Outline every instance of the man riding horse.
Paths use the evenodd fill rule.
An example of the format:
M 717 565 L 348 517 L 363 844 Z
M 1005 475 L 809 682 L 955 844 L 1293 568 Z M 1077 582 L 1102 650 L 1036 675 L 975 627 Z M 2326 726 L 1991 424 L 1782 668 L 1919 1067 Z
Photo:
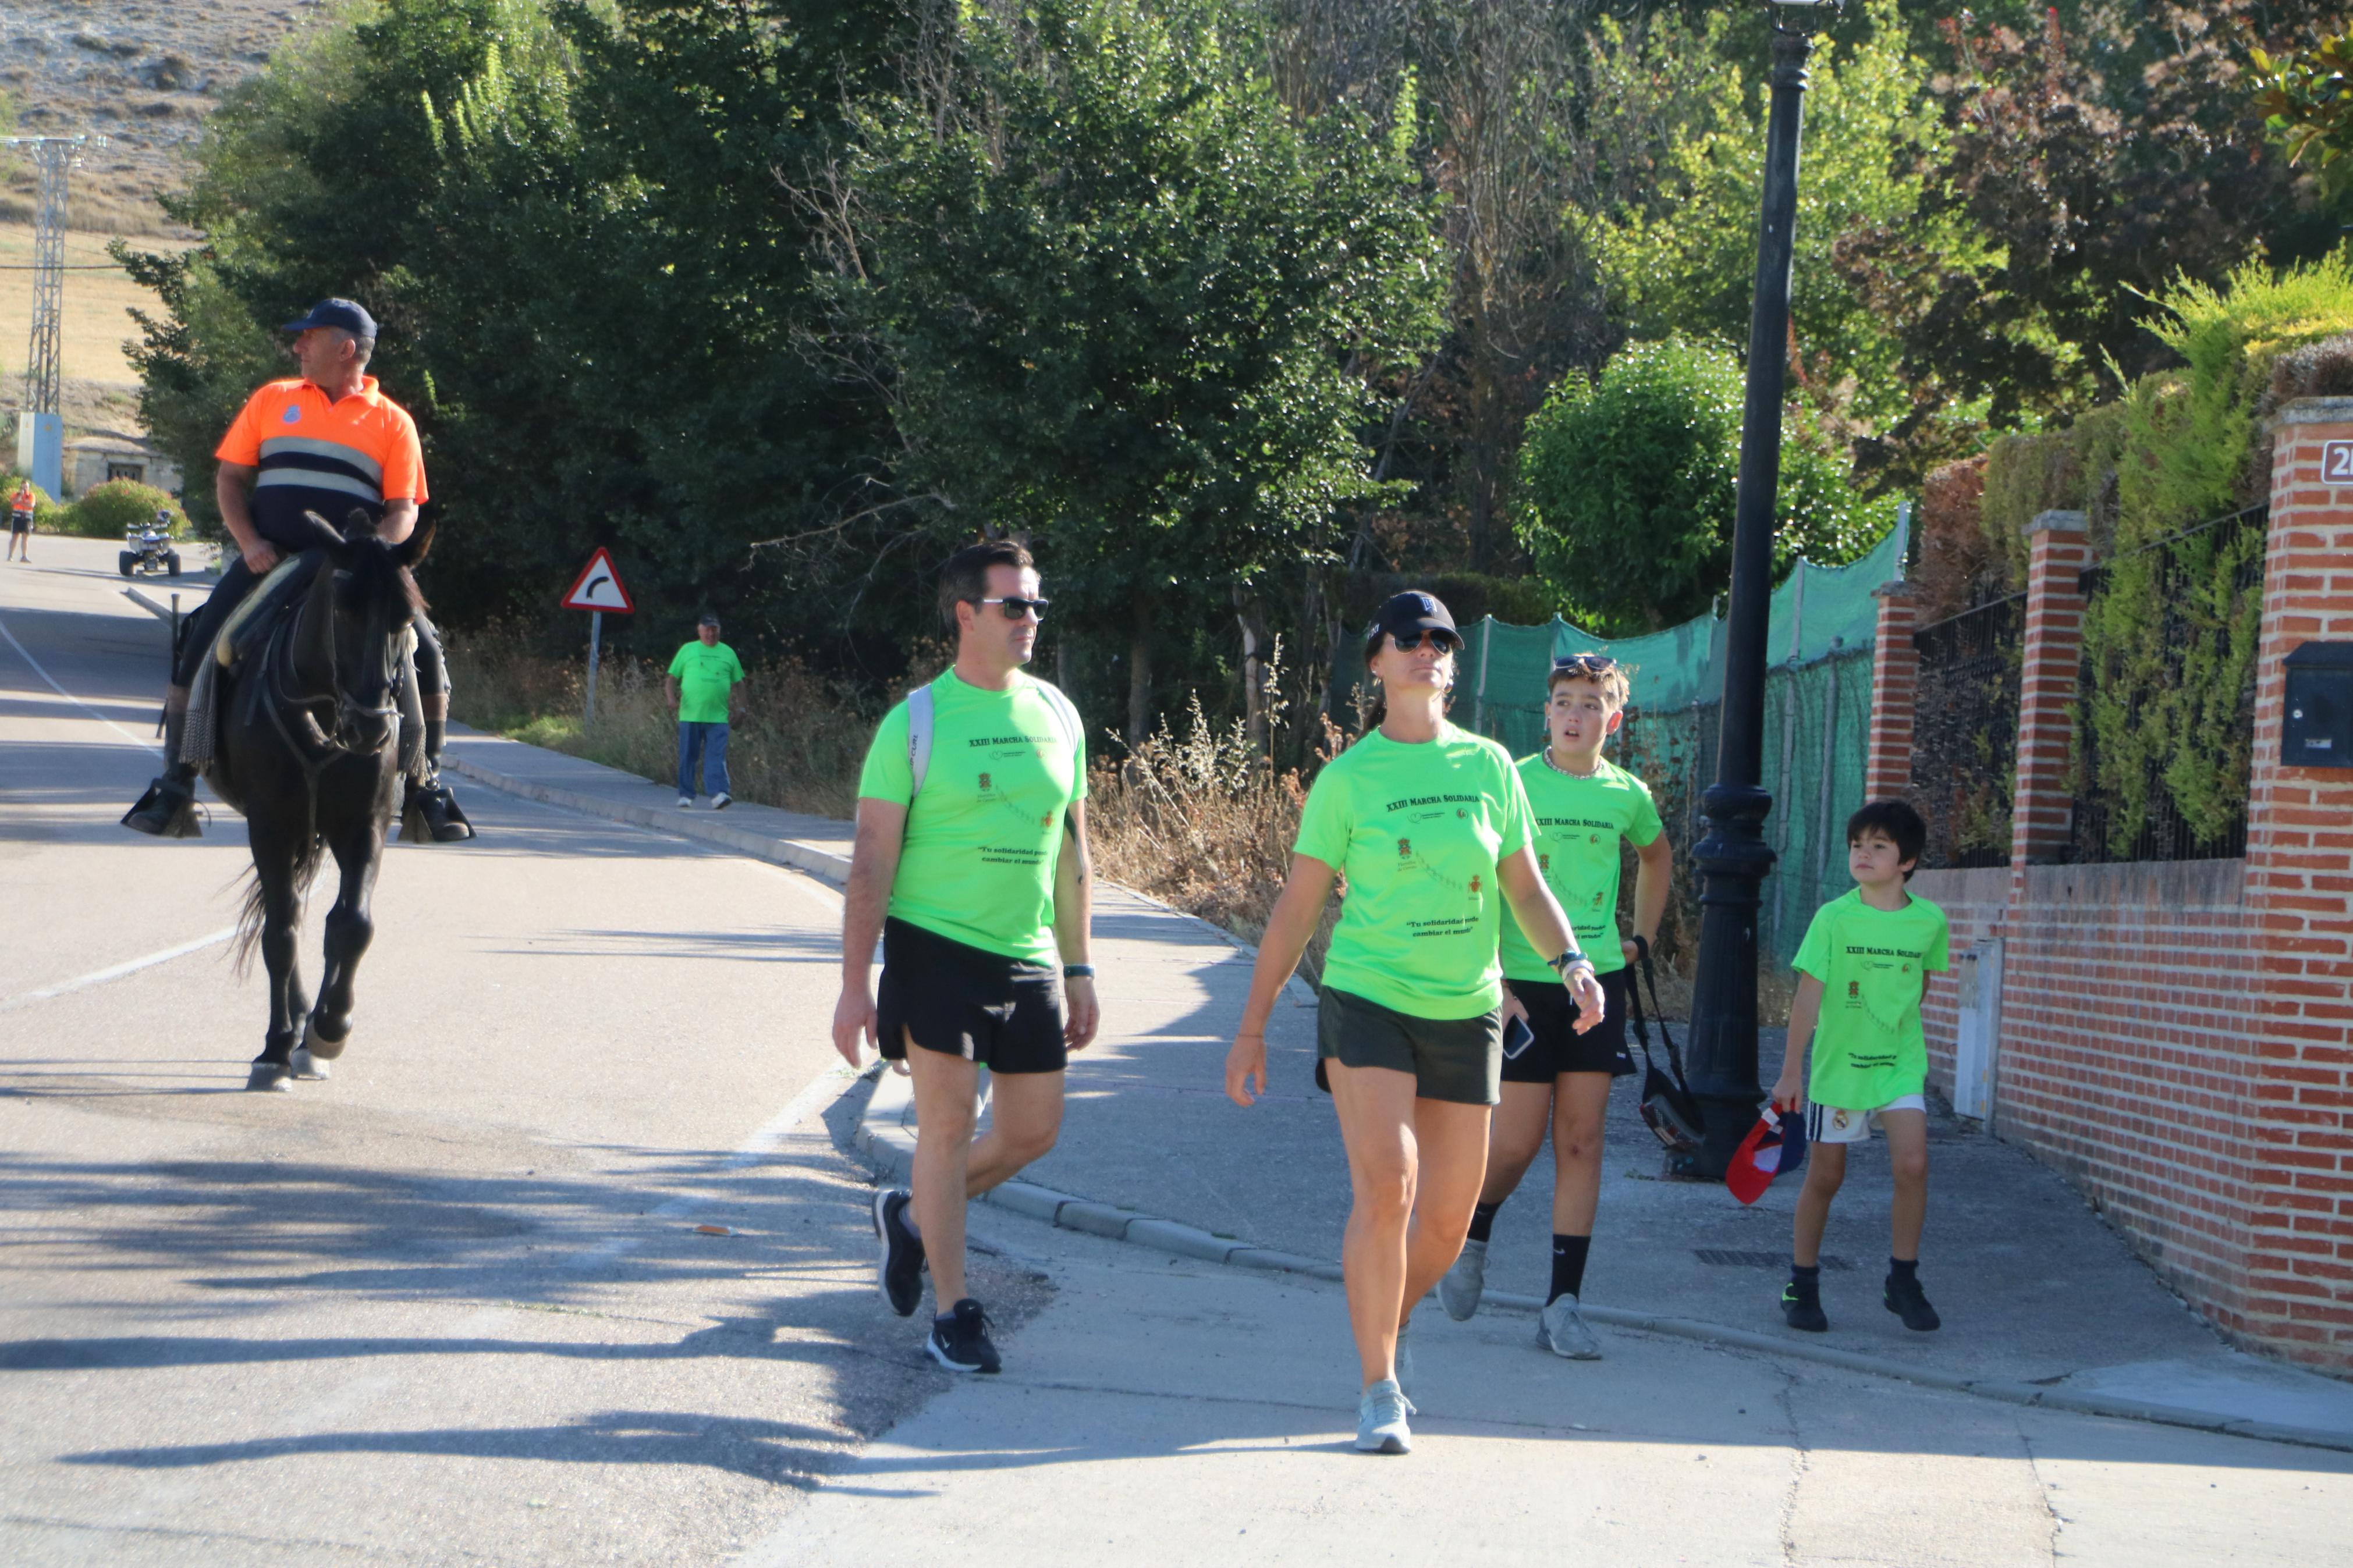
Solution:
M 190 684 L 236 607 L 280 563 L 281 550 L 297 550 L 313 537 L 301 522 L 305 511 L 337 520 L 362 507 L 376 521 L 375 536 L 388 545 L 405 542 L 416 525 L 418 505 L 428 498 L 414 419 L 364 373 L 378 332 L 371 314 L 353 301 L 329 298 L 287 326 L 301 376 L 266 384 L 253 395 L 217 448 L 216 501 L 237 550 L 206 604 L 190 618 L 165 700 L 166 768 L 121 821 L 124 826 L 156 837 L 194 837 L 200 833 L 192 806 L 196 767 L 180 759 Z M 470 839 L 474 831 L 438 773 L 448 716 L 448 668 L 434 627 L 420 611 L 413 618 L 417 637 L 416 673 L 424 734 L 422 768 L 407 784 L 402 816 L 420 817 L 435 842 Z

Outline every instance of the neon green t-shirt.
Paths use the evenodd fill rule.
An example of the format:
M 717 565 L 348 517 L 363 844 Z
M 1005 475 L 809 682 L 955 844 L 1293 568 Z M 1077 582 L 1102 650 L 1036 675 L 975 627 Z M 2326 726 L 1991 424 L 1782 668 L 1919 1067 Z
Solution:
M 1947 920 L 1939 907 L 1915 894 L 1901 910 L 1884 911 L 1862 903 L 1859 888 L 1820 908 L 1810 923 L 1793 966 L 1823 983 L 1820 1018 L 1812 1040 L 1809 1097 L 1817 1103 L 1852 1110 L 1873 1110 L 1900 1098 L 1923 1092 L 1927 1066 L 1920 1005 L 1926 973 L 1947 969 Z
M 1593 776 L 1584 779 L 1557 771 L 1541 752 L 1516 763 L 1532 808 L 1535 847 L 1545 879 L 1568 916 L 1580 945 L 1600 974 L 1625 967 L 1616 918 L 1620 875 L 1620 838 L 1641 847 L 1656 840 L 1664 828 L 1646 784 L 1636 775 L 1602 758 Z M 1557 978 L 1544 957 L 1537 954 L 1514 920 L 1502 921 L 1501 959 L 1506 979 L 1541 983 Z
M 1333 760 L 1317 777 L 1304 806 L 1294 850 L 1338 868 L 1346 877 L 1347 891 L 1324 967 L 1324 984 L 1410 1016 L 1436 1020 L 1472 1018 L 1501 1005 L 1496 942 L 1498 921 L 1511 919 L 1496 875 L 1497 860 L 1528 845 L 1532 834 L 1526 793 L 1502 746 L 1445 724 L 1431 743 L 1396 743 L 1375 731 Z
M 1055 710 L 1059 693 L 1018 670 L 1005 692 L 984 690 L 962 681 L 951 668 L 932 683 L 934 726 L 926 775 L 920 794 L 913 792 L 905 702 L 892 708 L 879 726 L 860 774 L 859 795 L 911 806 L 887 913 L 950 940 L 1001 955 L 1045 964 L 1059 962 L 1052 929 L 1054 880 L 1068 807 L 1086 795 L 1082 732 Z
M 682 722 L 725 723 L 729 721 L 729 695 L 733 684 L 745 679 L 744 669 L 733 650 L 723 642 L 706 645 L 698 638 L 681 647 L 667 672 L 679 682 L 681 692 L 679 720 Z

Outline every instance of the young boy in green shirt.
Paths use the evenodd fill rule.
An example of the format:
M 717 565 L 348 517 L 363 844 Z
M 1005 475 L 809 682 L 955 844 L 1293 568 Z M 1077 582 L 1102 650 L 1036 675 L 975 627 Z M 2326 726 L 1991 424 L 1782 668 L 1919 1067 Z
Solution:
M 1926 844 L 1926 826 L 1910 805 L 1892 799 L 1868 804 L 1851 817 L 1847 831 L 1855 889 L 1817 910 L 1794 963 L 1800 977 L 1790 1010 L 1783 1067 L 1770 1096 L 1777 1111 L 1805 1110 L 1814 1152 L 1795 1211 L 1792 1278 L 1781 1295 L 1785 1320 L 1793 1329 L 1820 1333 L 1829 1327 L 1820 1299 L 1820 1249 L 1831 1205 L 1844 1179 L 1848 1145 L 1867 1141 L 1873 1122 L 1886 1132 L 1894 1185 L 1891 1212 L 1891 1254 L 1883 1302 L 1908 1329 L 1926 1332 L 1941 1325 L 1916 1277 L 1926 1193 L 1926 1044 L 1920 1011 L 1929 973 L 1947 969 L 1947 923 L 1940 908 L 1905 889 Z M 1800 1067 L 1812 1045 L 1811 1076 L 1801 1088 Z
M 1602 1348 L 1578 1310 L 1600 1183 L 1605 1114 L 1612 1079 L 1634 1071 L 1626 1041 L 1631 962 L 1655 939 L 1671 883 L 1672 853 L 1644 781 L 1602 756 L 1605 742 L 1620 730 L 1630 688 L 1625 669 L 1605 655 L 1579 655 L 1556 662 L 1548 679 L 1546 749 L 1516 763 L 1534 816 L 1539 868 L 1594 964 L 1605 1004 L 1599 1023 L 1578 1034 L 1577 1008 L 1515 924 L 1504 921 L 1499 949 L 1510 1015 L 1527 1027 L 1508 1033 L 1484 1180 L 1463 1249 L 1439 1286 L 1441 1306 L 1458 1321 L 1473 1316 L 1482 1295 L 1485 1257 L 1493 1218 L 1539 1152 L 1549 1127 L 1555 1152 L 1551 1280 L 1537 1328 L 1539 1345 L 1568 1359 L 1598 1359 Z M 1618 925 L 1620 839 L 1635 847 L 1637 867 L 1631 940 L 1621 941 Z

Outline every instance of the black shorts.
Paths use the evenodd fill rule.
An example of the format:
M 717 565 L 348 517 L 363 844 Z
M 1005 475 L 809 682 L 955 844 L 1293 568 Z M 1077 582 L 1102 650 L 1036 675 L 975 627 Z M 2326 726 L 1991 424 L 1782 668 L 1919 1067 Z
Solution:
M 30 533 L 34 520 L 30 514 L 19 513 L 12 513 L 10 519 L 10 530 L 12 533 Z
M 884 1058 L 902 1059 L 909 1037 L 922 1048 L 972 1060 L 1000 1074 L 1058 1072 L 1067 1066 L 1062 989 L 1056 967 L 988 952 L 897 919 L 886 919 L 883 934 L 884 965 L 877 989 L 879 1046 Z
M 1326 986 L 1319 993 L 1317 1086 L 1330 1092 L 1325 1061 L 1335 1059 L 1349 1068 L 1377 1067 L 1414 1074 L 1417 1097 L 1489 1107 L 1498 1102 L 1496 1067 L 1500 1052 L 1500 1010 L 1493 1010 L 1464 1019 L 1431 1020 L 1399 1012 L 1364 997 Z
M 1629 968 L 1598 975 L 1605 998 L 1604 1018 L 1590 1032 L 1579 1036 L 1572 1026 L 1579 1012 L 1567 987 L 1557 981 L 1510 983 L 1514 994 L 1526 1010 L 1533 1038 L 1517 1056 L 1504 1055 L 1500 1074 L 1504 1081 L 1549 1084 L 1558 1074 L 1586 1072 L 1627 1076 L 1636 1071 L 1628 1048 Z

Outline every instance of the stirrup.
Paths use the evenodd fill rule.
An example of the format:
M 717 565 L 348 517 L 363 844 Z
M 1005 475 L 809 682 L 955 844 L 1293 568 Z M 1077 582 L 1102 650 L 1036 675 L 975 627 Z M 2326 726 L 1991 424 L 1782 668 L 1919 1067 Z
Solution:
M 403 841 L 446 843 L 466 841 L 476 837 L 475 830 L 447 784 L 436 774 L 430 784 L 420 784 L 412 780 L 406 787 L 401 829 Z
M 168 774 L 156 777 L 132 808 L 121 820 L 121 826 L 153 837 L 176 838 L 202 837 L 202 827 L 194 796 L 193 784 L 182 784 Z

